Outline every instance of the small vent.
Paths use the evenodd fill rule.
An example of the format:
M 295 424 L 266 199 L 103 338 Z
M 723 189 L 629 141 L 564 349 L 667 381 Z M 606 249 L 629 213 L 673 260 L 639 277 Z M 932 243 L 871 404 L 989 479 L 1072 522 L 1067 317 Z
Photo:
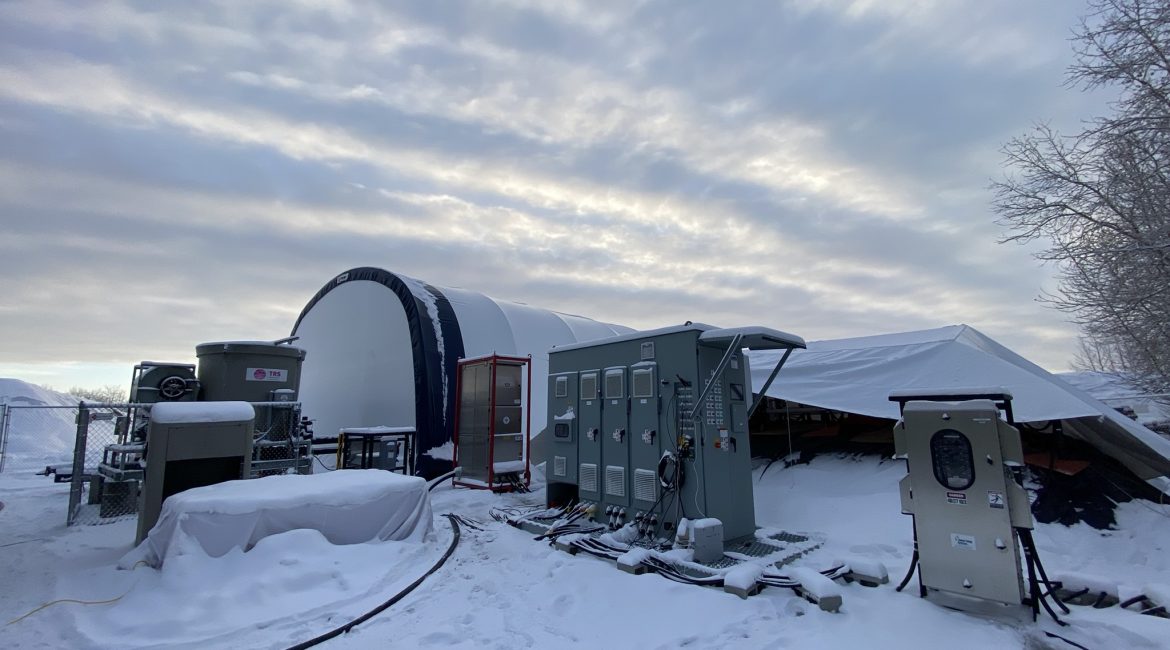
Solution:
M 649 369 L 639 369 L 632 372 L 632 391 L 633 397 L 639 398 L 648 397 L 653 397 L 653 372 Z
M 614 369 L 612 370 L 607 370 L 605 376 L 605 399 L 619 399 L 624 397 L 624 371 L 620 369 Z
M 553 472 L 555 476 L 566 476 L 566 458 L 562 456 L 554 456 L 554 461 Z
M 598 379 L 596 373 L 590 373 L 581 375 L 580 386 L 580 398 L 583 400 L 592 400 L 597 398 L 598 388 Z
M 638 500 L 653 503 L 656 499 L 656 475 L 653 470 L 639 469 L 634 470 L 634 497 Z
M 598 479 L 597 464 L 581 463 L 580 467 L 579 484 L 581 491 L 590 492 L 598 492 Z
M 606 494 L 615 497 L 626 497 L 626 472 L 625 467 L 608 465 L 606 468 Z

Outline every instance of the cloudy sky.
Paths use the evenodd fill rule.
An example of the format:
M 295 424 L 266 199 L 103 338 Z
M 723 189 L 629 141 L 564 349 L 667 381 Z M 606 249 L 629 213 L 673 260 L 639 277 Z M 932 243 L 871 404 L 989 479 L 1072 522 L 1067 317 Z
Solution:
M 286 336 L 305 302 L 329 279 L 352 266 L 375 265 L 429 281 L 640 328 L 694 320 L 726 325 L 766 324 L 815 340 L 968 323 L 1050 369 L 1066 369 L 1075 347 L 1076 329 L 1034 299 L 1055 277 L 1020 246 L 999 244 L 987 185 L 1002 174 L 1000 146 L 1041 119 L 1068 128 L 1100 109 L 1101 100 L 1062 87 L 1071 30 L 1083 6 L 1075 0 L 1011 1 L 776 0 L 771 2 L 491 0 L 362 3 L 328 0 L 174 3 L 0 2 L 0 374 L 59 386 L 125 383 L 136 360 L 189 360 L 198 341 Z

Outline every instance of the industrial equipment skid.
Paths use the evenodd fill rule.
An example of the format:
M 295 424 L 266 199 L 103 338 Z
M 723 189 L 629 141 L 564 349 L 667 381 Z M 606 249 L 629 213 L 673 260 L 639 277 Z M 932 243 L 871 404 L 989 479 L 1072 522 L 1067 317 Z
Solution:
M 572 516 L 592 504 L 572 508 L 540 510 L 520 515 L 505 516 L 493 511 L 493 517 L 534 535 L 536 540 L 547 541 L 555 548 L 573 555 L 583 553 L 614 562 L 617 568 L 632 574 L 656 573 L 663 577 L 680 583 L 721 588 L 744 599 L 756 594 L 767 586 L 789 588 L 827 612 L 837 612 L 843 602 L 833 580 L 858 581 L 868 587 L 889 582 L 884 570 L 855 570 L 845 562 L 819 572 L 808 569 L 797 569 L 789 575 L 779 571 L 806 554 L 821 547 L 825 540 L 822 535 L 761 529 L 752 535 L 727 542 L 723 554 L 717 560 L 705 562 L 695 561 L 692 550 L 663 538 L 653 539 L 639 534 L 634 523 L 611 531 L 591 523 L 577 524 Z

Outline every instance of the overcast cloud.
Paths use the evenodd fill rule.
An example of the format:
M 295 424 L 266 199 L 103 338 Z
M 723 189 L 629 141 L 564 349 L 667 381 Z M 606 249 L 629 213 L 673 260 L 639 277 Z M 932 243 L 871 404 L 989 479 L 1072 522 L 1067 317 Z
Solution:
M 373 264 L 427 281 L 641 328 L 695 320 L 727 325 L 766 324 L 815 340 L 968 323 L 1050 369 L 1066 369 L 1075 345 L 1076 330 L 1034 297 L 1053 288 L 1054 269 L 1039 266 L 1024 247 L 998 244 L 986 185 L 1001 174 L 999 146 L 1040 119 L 1068 127 L 1101 109 L 1101 100 L 1061 87 L 1079 2 L 804 0 L 769 2 L 499 0 L 365 4 L 330 0 L 174 3 L 37 1 L 0 3 L 0 374 L 59 385 L 123 383 L 138 359 L 190 359 L 195 344 L 206 340 L 285 337 L 306 301 L 329 279 L 348 268 Z

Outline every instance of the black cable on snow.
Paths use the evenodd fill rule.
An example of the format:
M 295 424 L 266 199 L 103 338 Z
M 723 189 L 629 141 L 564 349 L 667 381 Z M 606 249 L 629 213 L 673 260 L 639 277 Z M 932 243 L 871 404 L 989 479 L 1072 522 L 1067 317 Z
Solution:
M 316 637 L 292 646 L 287 650 L 306 650 L 319 644 L 348 632 L 358 625 L 370 619 L 394 605 L 419 586 L 428 577 L 442 567 L 453 553 L 460 540 L 460 528 L 455 515 L 445 514 L 451 526 L 453 537 L 445 552 L 434 565 L 412 583 L 376 607 L 347 623 Z

